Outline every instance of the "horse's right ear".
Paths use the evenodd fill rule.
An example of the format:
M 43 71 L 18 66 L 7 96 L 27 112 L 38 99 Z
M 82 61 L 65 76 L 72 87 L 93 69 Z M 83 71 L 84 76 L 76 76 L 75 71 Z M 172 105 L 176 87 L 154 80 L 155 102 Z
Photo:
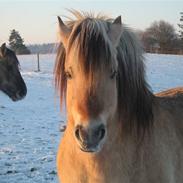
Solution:
M 66 47 L 67 43 L 71 32 L 71 30 L 68 26 L 67 27 L 59 16 L 56 18 L 58 18 L 59 28 L 60 37 L 61 41 L 63 44 L 66 49 Z
M 122 34 L 122 25 L 121 16 L 119 16 L 112 22 L 114 23 L 111 23 L 108 34 L 109 38 L 114 46 L 116 47 L 118 44 Z
M 6 43 L 3 43 L 0 48 L 0 56 L 3 57 L 6 55 L 7 50 Z

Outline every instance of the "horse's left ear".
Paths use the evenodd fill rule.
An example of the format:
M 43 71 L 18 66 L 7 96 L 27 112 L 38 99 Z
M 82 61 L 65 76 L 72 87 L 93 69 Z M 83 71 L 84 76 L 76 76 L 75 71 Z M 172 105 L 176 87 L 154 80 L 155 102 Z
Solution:
M 59 30 L 61 41 L 63 44 L 66 49 L 66 47 L 71 31 L 71 29 L 66 25 L 64 23 L 60 17 L 58 15 L 57 19 L 58 17 L 59 29 Z
M 122 31 L 122 25 L 121 16 L 118 16 L 113 22 L 110 26 L 108 34 L 109 38 L 114 46 L 116 47 L 118 44 L 121 37 Z
M 7 50 L 6 43 L 3 43 L 0 48 L 0 56 L 3 57 L 6 55 Z

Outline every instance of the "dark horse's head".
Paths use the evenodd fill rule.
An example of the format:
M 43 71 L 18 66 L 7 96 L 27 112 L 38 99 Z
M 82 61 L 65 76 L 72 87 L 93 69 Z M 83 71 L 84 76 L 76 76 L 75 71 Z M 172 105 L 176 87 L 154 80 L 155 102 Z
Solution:
M 6 47 L 5 42 L 0 48 L 0 90 L 4 92 L 6 94 L 14 101 L 16 101 L 21 99 L 26 96 L 27 90 L 27 89 L 24 81 L 20 73 L 19 68 L 19 62 L 14 52 Z

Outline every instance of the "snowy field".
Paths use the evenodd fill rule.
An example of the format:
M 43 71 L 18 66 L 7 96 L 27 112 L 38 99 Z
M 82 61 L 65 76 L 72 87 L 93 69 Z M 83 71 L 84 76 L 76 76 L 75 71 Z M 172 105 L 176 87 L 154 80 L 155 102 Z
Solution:
M 41 73 L 34 72 L 36 69 L 36 56 L 31 55 L 29 56 L 19 56 L 22 71 L 21 71 L 27 85 L 28 93 L 24 100 L 14 103 L 8 97 L 1 93 L 0 94 L 0 114 L 1 118 L 0 125 L 0 183 L 58 183 L 56 172 L 55 162 L 57 149 L 60 140 L 61 134 L 59 130 L 62 125 L 63 127 L 66 117 L 65 112 L 60 113 L 59 106 L 59 100 L 54 91 L 53 78 L 53 70 L 55 55 L 40 55 L 41 65 Z M 153 92 L 156 92 L 173 87 L 179 86 L 183 86 L 183 56 L 146 54 L 147 77 Z

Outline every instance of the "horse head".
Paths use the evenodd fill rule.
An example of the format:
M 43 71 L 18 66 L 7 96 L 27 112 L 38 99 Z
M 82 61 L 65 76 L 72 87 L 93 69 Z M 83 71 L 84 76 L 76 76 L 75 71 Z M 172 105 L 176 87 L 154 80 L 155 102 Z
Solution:
M 58 16 L 61 43 L 58 49 L 57 56 L 57 60 L 55 70 L 55 76 L 56 84 L 60 91 L 61 102 L 66 99 L 68 119 L 68 125 L 72 132 L 73 137 L 82 151 L 89 152 L 99 152 L 105 143 L 107 138 L 111 138 L 107 143 L 112 143 L 115 136 L 114 132 L 119 135 L 119 130 L 123 127 L 130 131 L 133 129 L 142 134 L 150 126 L 152 114 L 152 95 L 145 80 L 143 59 L 141 46 L 133 33 L 129 31 L 126 27 L 122 25 L 120 16 L 113 21 L 99 17 L 95 18 L 88 16 L 77 15 L 78 19 L 65 24 Z
M 14 101 L 16 101 L 21 99 L 26 96 L 27 90 L 26 85 L 20 73 L 19 68 L 19 62 L 14 52 L 6 47 L 6 46 L 5 42 L 0 48 L 0 90 L 4 92 L 7 95 Z

